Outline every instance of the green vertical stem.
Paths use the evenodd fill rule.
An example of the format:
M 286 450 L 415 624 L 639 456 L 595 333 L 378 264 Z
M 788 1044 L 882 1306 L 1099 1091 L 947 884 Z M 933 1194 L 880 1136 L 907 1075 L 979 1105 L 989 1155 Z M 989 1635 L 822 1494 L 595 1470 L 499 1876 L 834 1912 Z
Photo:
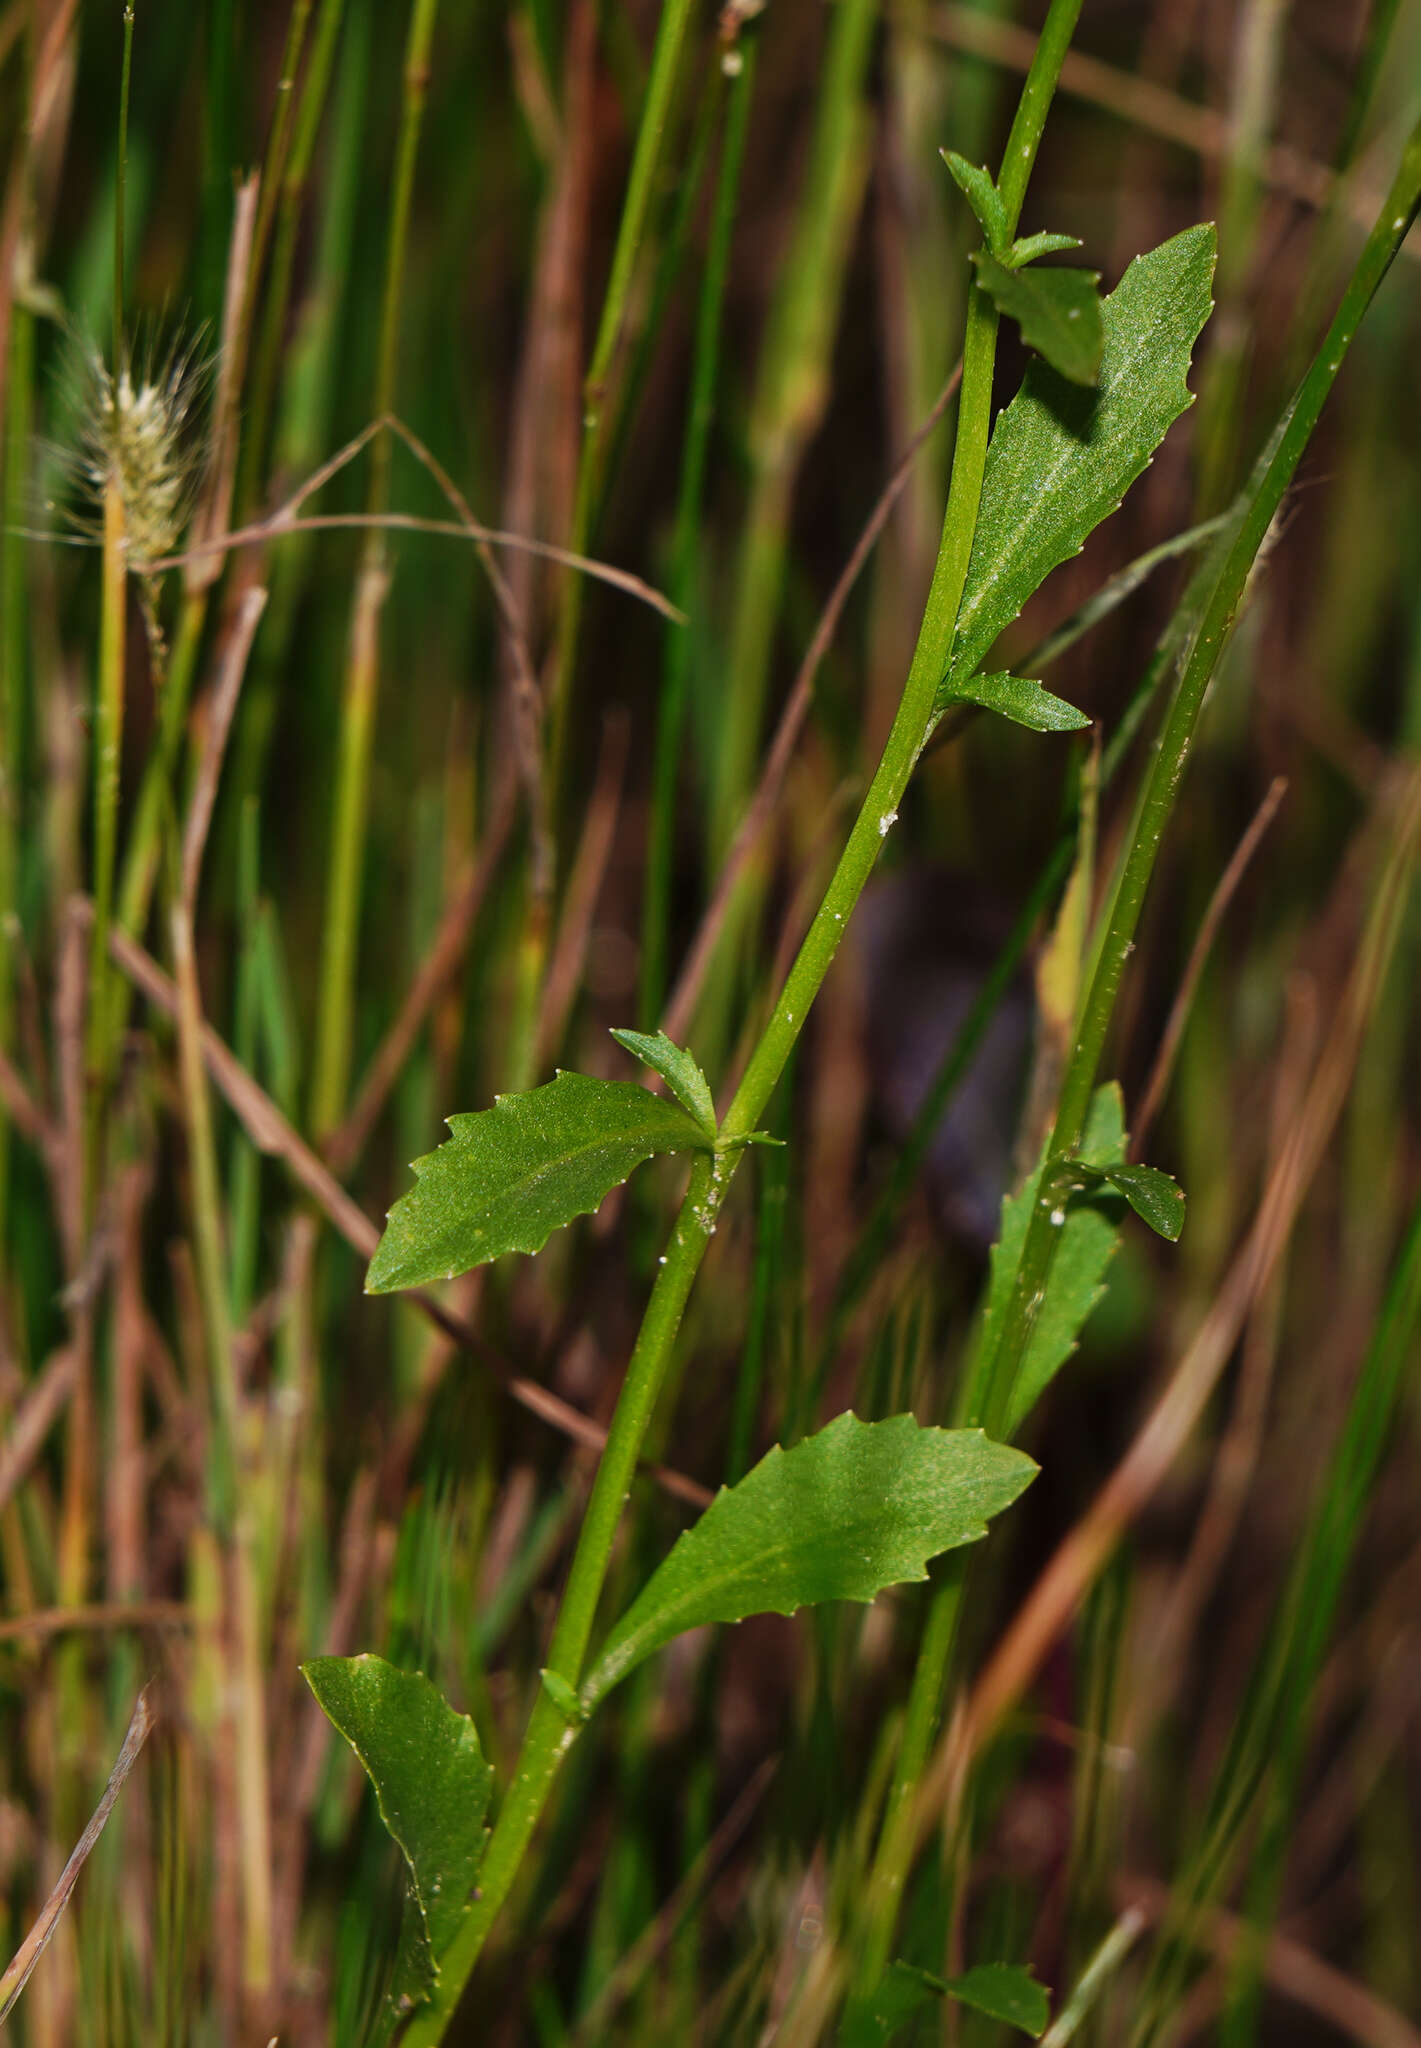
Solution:
M 372 528 L 364 550 L 355 599 L 341 719 L 318 1010 L 311 1125 L 319 1138 L 338 1124 L 347 1094 L 352 1042 L 357 932 L 368 816 L 368 782 L 379 674 L 379 622 L 388 585 L 385 542 L 379 530 Z M 393 410 L 408 225 L 417 150 L 427 92 L 429 62 L 437 0 L 413 0 L 404 71 L 404 104 L 391 206 L 373 407 L 377 417 Z M 391 449 L 388 435 L 373 442 L 367 510 L 374 516 L 385 510 Z
M 34 366 L 34 318 L 23 306 L 11 306 L 11 336 L 4 418 L 4 532 L 0 536 L 0 1051 L 10 1051 L 14 1020 L 14 959 L 19 928 L 19 852 L 23 789 L 25 680 L 27 652 L 24 555 L 17 529 L 22 525 L 29 453 Z M 9 1118 L 0 1118 L 0 1247 L 4 1247 L 8 1206 Z
M 256 502 L 287 330 L 290 289 L 300 217 L 344 16 L 344 0 L 323 0 L 280 183 L 280 204 L 275 223 L 270 266 L 263 301 L 263 315 L 253 358 L 249 398 L 236 495 L 239 522 Z M 253 248 L 258 253 L 264 246 L 260 218 Z
M 1042 1181 L 1042 1198 L 1031 1216 L 1009 1306 L 985 1369 L 981 1411 L 968 1419 L 996 1433 L 1008 1411 L 1017 1371 L 1049 1276 L 1059 1233 L 1050 1220 L 1060 1201 L 1051 1179 L 1079 1144 L 1117 994 L 1164 832 L 1179 787 L 1202 701 L 1231 629 L 1249 574 L 1358 327 L 1421 204 L 1421 130 L 1419 124 L 1404 152 L 1400 169 L 1314 362 L 1259 463 L 1231 544 L 1217 573 L 1151 764 L 1111 912 L 1083 1008 L 1076 1044 L 1066 1071 Z
M 738 553 L 721 714 L 713 727 L 714 753 L 709 769 L 707 859 L 713 873 L 725 858 L 748 795 L 760 746 L 775 633 L 781 609 L 793 493 L 806 449 L 823 416 L 834 337 L 838 329 L 846 271 L 869 165 L 869 138 L 865 88 L 878 0 L 844 0 L 831 14 L 814 126 L 790 245 L 774 296 L 759 357 L 749 422 L 750 493 Z M 711 978 L 702 1036 L 713 1059 L 724 1041 L 739 938 L 751 921 L 758 892 L 753 873 L 732 894 L 718 957 L 725 970 Z
M 1240 11 L 1228 150 L 1219 200 L 1219 259 L 1215 284 L 1217 304 L 1196 429 L 1199 472 L 1199 499 L 1203 512 L 1212 512 L 1228 500 L 1239 473 L 1239 450 L 1250 361 L 1252 326 L 1247 316 L 1251 276 L 1257 262 L 1266 185 L 1265 166 L 1269 135 L 1276 111 L 1279 62 L 1289 0 L 1248 0 Z
M 673 548 L 673 595 L 680 610 L 691 609 L 694 573 L 699 548 L 704 479 L 718 374 L 722 311 L 756 65 L 757 39 L 749 34 L 740 40 L 741 68 L 727 94 L 724 135 L 697 314 L 688 423 L 678 495 Z M 643 908 L 639 1009 L 644 1028 L 654 1031 L 665 999 L 678 770 L 695 636 L 688 627 L 671 626 L 667 634 L 665 677 L 658 714 Z
M 1280 1905 L 1319 1676 L 1362 1520 L 1392 1429 L 1407 1373 L 1414 1369 L 1416 1329 L 1421 1315 L 1421 1209 L 1418 1205 L 1410 1219 L 1372 1341 L 1358 1377 L 1352 1403 L 1292 1573 L 1264 1685 L 1278 1716 L 1259 1741 L 1272 1775 L 1243 1902 L 1249 1931 L 1232 1959 L 1232 1989 L 1221 2014 L 1220 2048 L 1249 2048 L 1256 2038 L 1268 1936 Z
M 186 596 L 181 607 L 159 708 L 157 740 L 146 762 L 132 816 L 118 890 L 116 916 L 121 929 L 138 937 L 146 924 L 158 868 L 164 819 L 170 799 L 207 612 L 208 589 Z
M 687 28 L 694 11 L 692 0 L 665 0 L 660 17 L 608 282 L 584 385 L 584 434 L 579 463 L 572 532 L 566 544 L 575 552 L 586 552 L 600 492 L 613 412 L 608 403 L 611 377 L 626 324 L 635 268 L 645 232 L 655 176 L 678 79 Z M 556 663 L 548 700 L 548 783 L 551 813 L 556 818 L 572 675 L 581 616 L 582 580 L 572 575 L 566 579 Z
M 127 0 L 124 10 L 115 188 L 113 309 L 114 341 L 113 373 L 116 384 L 123 370 L 125 358 L 124 307 L 125 289 L 125 221 L 128 124 L 134 15 L 132 0 Z
M 715 1156 L 697 1159 L 632 1355 L 597 1473 L 550 1647 L 547 1669 L 571 1688 L 577 1685 L 635 1465 L 662 1385 L 685 1305 L 746 1139 L 755 1130 L 837 951 L 849 915 L 870 873 L 931 727 L 935 692 L 946 669 L 978 514 L 989 427 L 997 314 L 975 285 L 970 290 L 958 435 L 941 547 L 904 694 L 877 771 L 843 854 L 719 1132 Z M 442 2039 L 495 1918 L 510 1892 L 561 1763 L 577 1733 L 545 1689 L 540 1691 L 479 1876 L 478 1896 L 444 1957 L 431 2000 L 415 2014 L 405 2036 L 406 2048 L 428 2048 Z M 1082 0 L 1054 0 L 1009 145 L 1022 159 L 1010 186 L 1014 224 L 1054 82 Z M 1044 92 L 1039 72 L 1050 68 Z
M 108 942 L 113 908 L 120 770 L 125 694 L 125 644 L 127 577 L 125 520 L 120 486 L 111 475 L 104 490 L 100 655 L 94 738 L 94 780 L 93 927 L 91 944 L 86 1057 L 88 1085 L 85 1158 L 85 1212 L 89 1219 L 98 1190 L 109 979 Z

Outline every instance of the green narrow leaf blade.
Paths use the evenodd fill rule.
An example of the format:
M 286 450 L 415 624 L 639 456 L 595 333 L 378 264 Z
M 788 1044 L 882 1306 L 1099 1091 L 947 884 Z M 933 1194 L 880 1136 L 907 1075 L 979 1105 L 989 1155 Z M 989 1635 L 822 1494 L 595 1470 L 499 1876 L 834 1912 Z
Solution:
M 491 1110 L 450 1117 L 451 1140 L 413 1163 L 418 1183 L 392 1207 L 366 1279 L 367 1292 L 378 1293 L 439 1281 L 512 1251 L 537 1252 L 555 1229 L 592 1210 L 642 1162 L 657 1153 L 710 1148 L 705 1130 L 679 1107 L 632 1083 L 605 1081 L 561 1071 L 553 1082 L 529 1092 L 497 1098 Z
M 966 198 L 984 233 L 989 249 L 996 253 L 1003 252 L 1007 243 L 1008 229 L 1006 210 L 999 191 L 989 172 L 983 167 L 974 166 L 955 152 L 943 148 L 941 153 L 951 175 Z
M 1082 1329 L 1104 1292 L 1104 1275 L 1119 1243 L 1121 1212 L 1090 1202 L 1069 1202 L 1064 1190 L 1060 1197 L 1061 1239 L 1052 1265 L 1051 1276 L 1013 1389 L 1006 1433 L 1014 1434 L 1060 1369 L 1075 1351 Z M 1006 1311 L 1032 1209 L 1040 1194 L 1043 1159 L 1018 1193 L 1004 1200 L 1000 1233 L 991 1254 L 988 1295 L 974 1356 L 978 1361 L 991 1356 L 1000 1319 Z M 1082 1139 L 1082 1158 L 1100 1169 L 1125 1159 L 1124 1104 L 1118 1085 L 1111 1083 L 1097 1089 Z
M 1210 311 L 1216 233 L 1208 224 L 1185 231 L 1132 263 L 1114 292 L 1101 303 L 1105 339 L 1096 389 L 1073 386 L 1040 361 L 1031 365 L 1019 393 L 997 418 L 988 452 L 981 506 L 948 676 L 939 695 L 943 705 L 974 671 L 1052 569 L 1080 550 L 1091 530 L 1119 506 L 1126 490 L 1147 466 L 1170 424 L 1193 402 L 1185 381 L 1195 341 Z
M 493 1778 L 470 1717 L 456 1712 L 423 1674 L 400 1670 L 373 1654 L 350 1657 L 319 1657 L 302 1664 L 302 1673 L 324 1713 L 348 1743 L 371 1780 L 382 1821 L 405 1858 L 413 1901 L 414 1949 L 405 1969 L 397 1970 L 395 1995 L 410 1998 L 426 1995 L 437 1978 L 438 1963 L 468 1909 L 487 1834 L 484 1824 Z
M 1018 322 L 1024 341 L 1060 375 L 1074 383 L 1094 387 L 1099 373 L 1104 342 L 1098 272 L 1074 268 L 1009 268 L 987 252 L 976 252 L 973 257 L 979 280 L 1001 312 Z
M 716 1121 L 712 1094 L 705 1075 L 690 1052 L 678 1046 L 663 1031 L 647 1034 L 624 1028 L 613 1028 L 610 1035 L 635 1058 L 662 1077 L 676 1098 L 701 1127 L 706 1136 L 713 1140 L 716 1132 Z
M 965 701 L 973 703 L 1036 731 L 1049 732 L 1079 730 L 1092 724 L 1090 718 L 1067 701 L 1045 690 L 1039 681 L 1002 672 L 989 675 L 976 674 L 955 685 L 945 702 Z
M 929 1558 L 984 1537 L 988 1520 L 1011 1504 L 1034 1476 L 1036 1465 L 1021 1453 L 991 1441 L 980 1430 L 952 1431 L 919 1425 L 909 1414 L 868 1425 L 847 1412 L 788 1452 L 776 1447 L 736 1486 L 723 1491 L 676 1545 L 612 1632 L 582 1692 L 589 1708 L 654 1650 L 690 1628 L 835 1600 L 870 1601 L 883 1586 L 925 1577 Z

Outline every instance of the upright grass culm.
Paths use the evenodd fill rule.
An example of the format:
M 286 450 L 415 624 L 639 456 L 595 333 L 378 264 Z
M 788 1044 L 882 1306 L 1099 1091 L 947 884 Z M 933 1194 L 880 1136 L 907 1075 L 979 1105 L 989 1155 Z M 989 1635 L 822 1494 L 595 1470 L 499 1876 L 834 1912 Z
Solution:
M 333 801 L 326 913 L 315 1046 L 311 1122 L 318 1136 L 328 1135 L 338 1123 L 346 1103 L 354 1022 L 356 952 L 368 811 L 368 780 L 378 694 L 380 621 L 389 580 L 386 543 L 378 528 L 371 530 L 363 551 L 353 610 L 340 723 L 341 738 Z M 437 0 L 412 0 L 403 71 L 403 105 L 391 194 L 372 411 L 377 420 L 394 410 L 408 231 L 419 139 L 428 89 Z M 391 450 L 388 435 L 379 435 L 372 445 L 366 510 L 377 519 L 386 508 Z

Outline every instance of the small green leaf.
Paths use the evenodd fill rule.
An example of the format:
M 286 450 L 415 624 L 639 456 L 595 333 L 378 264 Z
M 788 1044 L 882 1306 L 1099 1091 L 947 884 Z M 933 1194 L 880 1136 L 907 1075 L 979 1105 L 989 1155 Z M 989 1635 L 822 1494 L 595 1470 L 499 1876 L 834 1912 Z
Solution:
M 491 1110 L 450 1117 L 451 1140 L 413 1163 L 418 1184 L 395 1203 L 367 1274 L 366 1291 L 377 1293 L 439 1281 L 512 1251 L 537 1252 L 555 1229 L 596 1208 L 608 1191 L 653 1154 L 710 1147 L 706 1131 L 677 1106 L 632 1083 L 605 1081 L 561 1071 L 553 1082 L 528 1093 L 497 1098 Z
M 1028 1967 L 998 1963 L 976 1965 L 961 1976 L 947 1980 L 942 1987 L 947 1994 L 987 2016 L 1012 2026 L 1037 2039 L 1044 2032 L 1050 2019 L 1048 1990 L 1035 1979 Z
M 1036 731 L 1063 731 L 1080 729 L 1090 725 L 1090 718 L 1065 700 L 1045 690 L 1039 681 L 1002 672 L 989 675 L 976 674 L 953 686 L 951 693 L 939 697 L 943 704 L 959 701 L 971 702 Z
M 944 1979 L 898 1959 L 878 1983 L 868 2010 L 861 2010 L 840 2040 L 840 2048 L 873 2048 L 892 2042 L 905 2024 L 935 1998 L 949 1997 L 1038 2039 L 1049 2024 L 1049 1994 L 1026 1967 L 996 1963 L 975 1966 L 958 1978 Z
M 1079 238 L 1065 233 L 1044 232 L 1014 241 L 1007 259 L 1008 268 L 1019 269 L 1045 255 L 1080 248 L 1082 244 Z
M 1007 1419 L 1007 1435 L 1013 1435 L 1077 1345 L 1081 1331 L 1104 1291 L 1104 1273 L 1119 1243 L 1119 1206 L 1069 1200 L 1063 1188 L 1052 1211 L 1061 1215 L 1061 1234 L 1046 1291 L 1015 1383 Z M 991 1255 L 988 1293 L 974 1354 L 977 1363 L 991 1356 L 998 1325 L 1007 1308 L 1033 1206 L 1040 1197 L 1044 1156 L 1018 1194 L 1004 1199 L 1000 1234 Z M 1122 1096 L 1117 1084 L 1102 1085 L 1093 1099 L 1082 1141 L 1083 1158 L 1101 1170 L 1124 1159 L 1125 1139 Z
M 373 1784 L 381 1820 L 405 1857 L 414 1905 L 412 1949 L 397 1970 L 392 1996 L 400 2003 L 426 1996 L 437 1978 L 439 1961 L 467 1911 L 486 1840 L 484 1821 L 493 1779 L 470 1718 L 454 1711 L 424 1675 L 400 1670 L 376 1656 L 318 1657 L 300 1667 L 322 1710 L 351 1747 Z
M 1074 268 L 1038 269 L 1011 269 L 985 251 L 973 254 L 980 284 L 988 291 L 1000 312 L 1018 321 L 1024 340 L 1060 375 L 1079 385 L 1094 386 L 1099 372 L 1104 338 L 1097 272 Z
M 787 1452 L 776 1446 L 735 1488 L 723 1491 L 676 1545 L 612 1632 L 582 1690 L 589 1708 L 651 1653 L 689 1628 L 835 1600 L 869 1601 L 886 1585 L 925 1577 L 927 1559 L 985 1536 L 987 1520 L 1010 1505 L 1036 1473 L 1032 1460 L 975 1430 L 951 1431 L 919 1425 L 910 1414 L 867 1425 L 848 1412 Z
M 677 1099 L 713 1141 L 716 1131 L 716 1121 L 713 1101 L 707 1078 L 690 1052 L 678 1046 L 663 1032 L 644 1034 L 629 1029 L 613 1028 L 610 1035 L 636 1058 L 663 1078 Z
M 1184 1191 L 1171 1177 L 1160 1170 L 1139 1164 L 1114 1166 L 1105 1169 L 1104 1178 L 1122 1193 L 1133 1210 L 1156 1233 L 1172 1242 L 1179 1238 L 1185 1218 L 1186 1200 Z
M 1101 307 L 1105 339 L 1096 389 L 1073 386 L 1041 362 L 1031 363 L 1021 390 L 995 421 L 987 459 L 980 510 L 948 674 L 939 689 L 939 709 L 951 701 L 1052 569 L 1080 550 L 1088 534 L 1117 507 L 1174 420 L 1193 402 L 1185 381 L 1195 341 L 1210 310 L 1216 235 L 1211 225 L 1193 228 L 1134 261 Z
M 943 148 L 941 154 L 953 178 L 967 199 L 984 233 L 989 249 L 998 254 L 1004 253 L 1009 239 L 1006 209 L 997 186 L 985 168 L 973 166 L 955 152 Z

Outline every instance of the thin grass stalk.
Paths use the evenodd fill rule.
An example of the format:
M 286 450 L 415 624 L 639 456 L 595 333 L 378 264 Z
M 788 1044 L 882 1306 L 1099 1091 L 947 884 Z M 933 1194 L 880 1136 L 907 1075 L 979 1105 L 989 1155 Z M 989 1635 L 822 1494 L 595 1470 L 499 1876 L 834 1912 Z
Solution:
M 5 531 L 0 534 L 0 1053 L 10 1054 L 15 1034 L 15 974 L 20 928 L 18 895 L 20 830 L 23 819 L 23 718 L 27 649 L 24 552 L 15 529 L 21 525 L 28 467 L 34 374 L 34 319 L 27 309 L 17 304 L 10 307 L 10 347 L 3 399 L 3 498 Z M 0 1118 L 0 1247 L 6 1243 L 10 1170 L 10 1118 Z
M 90 950 L 89 1009 L 86 1062 L 89 1082 L 84 1169 L 86 1214 L 91 1215 L 98 1193 L 102 1159 L 103 1083 L 107 1065 L 107 993 L 109 986 L 108 936 L 113 912 L 121 756 L 125 695 L 127 565 L 125 512 L 119 480 L 111 474 L 104 488 L 102 576 L 99 669 L 94 736 L 93 889 L 94 916 Z
M 341 717 L 318 1008 L 312 1110 L 312 1128 L 318 1138 L 337 1127 L 347 1096 L 352 1046 L 357 935 L 368 817 L 368 782 L 379 676 L 379 625 L 388 584 L 387 545 L 379 527 L 370 528 L 357 583 Z M 391 203 L 373 406 L 377 419 L 394 410 L 399 324 L 404 301 L 405 258 L 416 158 L 426 100 L 437 0 L 413 0 L 405 57 L 403 109 Z M 387 506 L 390 437 L 380 434 L 372 444 L 368 515 L 378 517 Z
M 727 694 L 710 789 L 709 856 L 713 869 L 723 860 L 748 791 L 759 741 L 773 636 L 782 594 L 791 493 L 809 437 L 821 420 L 827 396 L 828 362 L 836 332 L 853 226 L 858 214 L 868 167 L 866 111 L 863 97 L 877 8 L 876 0 L 849 0 L 831 16 L 823 73 L 793 238 L 772 306 L 758 366 L 749 427 L 752 482 L 736 575 L 735 608 L 727 657 Z
M 1297 1813 L 1297 1799 L 1323 1659 L 1349 1564 L 1356 1553 L 1362 1522 L 1387 1443 L 1406 1372 L 1414 1365 L 1416 1327 L 1421 1315 L 1421 1209 L 1414 1211 L 1373 1341 L 1363 1365 L 1347 1420 L 1285 1599 L 1279 1632 L 1291 1622 L 1295 1631 L 1289 1669 L 1278 1678 L 1278 1715 L 1268 1743 L 1272 1774 L 1244 1895 L 1245 1934 L 1236 1951 L 1220 2034 L 1221 2048 L 1246 2048 L 1257 2036 L 1269 1935 L 1277 1919 Z
M 697 1158 L 629 1363 L 591 1493 L 545 1667 L 568 1687 L 576 1688 L 643 1438 L 649 1428 L 684 1309 L 745 1143 L 755 1131 L 839 947 L 846 921 L 871 873 L 930 729 L 937 686 L 947 664 L 979 509 L 988 435 L 997 320 L 994 305 L 974 284 L 970 289 L 958 434 L 942 540 L 914 657 L 884 753 L 838 865 L 720 1128 L 715 1156 Z M 537 1697 L 513 1776 L 480 1870 L 479 1894 L 446 1955 L 430 2002 L 415 2015 L 406 2036 L 407 2048 L 428 2048 L 442 2039 L 493 1923 L 515 1880 L 563 1758 L 577 1733 L 545 1687 Z M 1012 228 L 1016 222 L 1059 68 L 1079 13 L 1080 0 L 1054 0 L 1008 141 L 1001 186 Z
M 231 1318 L 231 1296 L 217 1151 L 203 1050 L 204 1026 L 194 947 L 194 918 L 200 867 L 223 754 L 251 644 L 265 601 L 265 591 L 253 587 L 243 598 L 214 692 L 208 757 L 202 765 L 184 832 L 179 883 L 169 917 L 177 1004 L 179 1083 L 188 1140 L 194 1234 L 209 1378 L 213 1397 L 208 1502 L 227 1575 L 230 1668 L 227 1690 L 232 1727 L 242 1913 L 242 1985 L 249 2001 L 263 2001 L 270 1989 L 273 1938 L 269 1785 L 267 1775 L 265 1662 L 252 1552 L 254 1536 L 244 1474 L 243 1417 Z
M 1248 1893 L 1248 1933 L 1235 1958 L 1222 2038 L 1232 2048 L 1254 2039 L 1268 1932 L 1276 1916 L 1307 1733 L 1311 1721 L 1318 1677 L 1342 1591 L 1408 1368 L 1414 1363 L 1415 1331 L 1421 1315 L 1421 1211 L 1418 1204 L 1408 1224 L 1371 1343 L 1359 1373 L 1349 1410 L 1312 1510 L 1283 1596 L 1211 1793 L 1198 1847 L 1181 1882 L 1156 1962 L 1142 1996 L 1133 2048 L 1143 2048 L 1164 2029 L 1176 2001 L 1198 1916 L 1217 1898 L 1264 1779 L 1269 1785 L 1263 1827 L 1253 1852 Z M 1394 898 L 1380 913 L 1394 927 L 1400 904 Z
M 285 342 L 291 284 L 300 218 L 344 17 L 345 0 L 323 0 L 293 126 L 289 153 L 280 177 L 280 201 L 271 248 L 271 262 L 263 298 L 263 316 L 253 358 L 247 421 L 243 437 L 235 500 L 238 519 L 246 518 L 256 502 Z M 270 163 L 262 185 L 263 203 L 271 189 L 275 165 Z M 255 247 L 256 260 L 266 245 L 259 218 Z
M 675 520 L 671 593 L 678 608 L 689 613 L 699 544 L 705 472 L 718 378 L 723 303 L 756 68 L 758 38 L 747 34 L 738 46 L 742 66 L 727 91 L 722 146 L 697 313 L 687 425 Z M 657 720 L 642 919 L 639 1008 L 644 1028 L 654 1031 L 664 1004 L 668 972 L 668 939 L 678 776 L 695 634 L 690 628 L 671 628 L 665 642 L 665 669 Z
M 158 733 L 139 788 L 119 886 L 117 918 L 120 929 L 137 938 L 146 924 L 158 870 L 165 821 L 173 803 L 172 785 L 186 729 L 190 699 L 208 613 L 209 595 L 221 572 L 223 554 L 216 552 L 185 564 L 182 599 L 174 641 L 160 693 Z M 235 399 L 236 361 L 242 350 L 240 332 L 246 298 L 256 189 L 248 180 L 237 193 L 228 251 L 222 330 L 223 345 L 216 412 L 204 499 L 193 525 L 194 540 L 208 539 L 226 527 L 231 476 L 231 436 L 238 430 Z M 116 1012 L 109 1026 L 109 1057 L 123 1017 L 123 991 L 115 985 Z
M 113 241 L 114 270 L 112 299 L 114 360 L 116 377 L 123 363 L 126 343 L 124 320 L 125 285 L 125 220 L 127 173 L 127 144 L 133 39 L 135 18 L 132 0 L 125 0 L 118 113 L 119 117 L 115 183 L 115 211 Z
M 610 382 L 620 345 L 624 340 L 636 265 L 644 240 L 656 172 L 680 74 L 687 28 L 695 12 L 691 0 L 667 0 L 661 11 L 607 285 L 583 389 L 585 409 L 570 548 L 585 553 L 600 499 L 616 408 L 609 406 Z M 570 691 L 581 618 L 581 580 L 571 577 L 565 584 L 556 661 L 547 704 L 548 788 L 551 812 L 557 815 Z
M 776 633 L 781 615 L 793 494 L 807 448 L 823 419 L 848 262 L 870 163 L 866 84 L 878 0 L 848 0 L 831 16 L 820 91 L 792 238 L 767 319 L 747 425 L 750 486 L 737 551 L 721 704 L 708 729 L 712 751 L 706 775 L 705 866 L 712 877 L 723 867 L 751 791 L 762 735 Z M 763 894 L 763 876 L 754 862 L 729 895 L 716 952 L 699 1005 L 700 1044 L 711 1061 L 723 1058 L 744 966 L 744 944 Z

